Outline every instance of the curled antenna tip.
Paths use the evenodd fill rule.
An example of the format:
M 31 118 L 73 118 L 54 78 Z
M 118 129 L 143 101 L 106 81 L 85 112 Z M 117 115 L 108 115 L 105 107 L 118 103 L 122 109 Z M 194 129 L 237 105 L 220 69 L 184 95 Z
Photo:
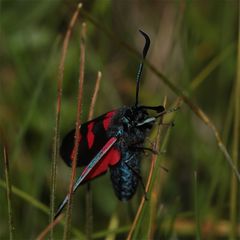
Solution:
M 139 31 L 142 35 L 146 36 L 144 35 L 148 36 L 143 30 L 139 29 Z
M 150 44 L 150 38 L 145 32 L 140 29 L 139 28 L 139 32 L 144 36 L 146 42 L 143 50 L 143 58 L 145 58 L 149 48 Z
M 139 66 L 138 73 L 137 71 L 137 76 L 136 81 L 137 79 L 136 90 L 136 98 L 135 105 L 137 108 L 138 104 L 138 100 L 139 90 L 140 80 L 143 68 L 144 61 L 148 51 L 150 44 L 150 39 L 148 35 L 146 33 L 139 29 L 139 32 L 143 35 L 145 39 L 145 43 L 142 54 L 142 61 Z

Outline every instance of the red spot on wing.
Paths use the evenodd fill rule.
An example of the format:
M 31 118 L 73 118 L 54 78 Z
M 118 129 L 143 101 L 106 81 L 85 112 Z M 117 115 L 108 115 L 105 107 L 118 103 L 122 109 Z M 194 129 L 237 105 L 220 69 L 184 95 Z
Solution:
M 87 136 L 88 148 L 90 149 L 93 145 L 95 137 L 94 133 L 92 131 L 94 124 L 94 122 L 91 122 L 90 124 L 89 122 Z
M 113 116 L 114 116 L 115 112 L 116 111 L 110 111 L 112 112 L 108 112 L 105 116 L 103 122 L 104 129 L 107 130 L 111 121 Z
M 88 175 L 85 180 L 89 180 L 94 178 L 104 173 L 108 170 L 109 166 L 112 166 L 118 163 L 121 158 L 121 155 L 119 151 L 115 148 L 111 148 L 107 154 L 97 163 Z
M 120 151 L 118 149 L 114 148 L 112 148 L 105 157 L 105 161 L 108 162 L 108 166 L 112 166 L 118 163 L 121 157 Z

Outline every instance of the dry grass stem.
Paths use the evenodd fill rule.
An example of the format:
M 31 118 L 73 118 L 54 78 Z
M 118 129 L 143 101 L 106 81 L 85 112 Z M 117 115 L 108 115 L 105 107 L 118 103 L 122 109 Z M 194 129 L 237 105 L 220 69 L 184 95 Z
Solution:
M 239 142 L 240 120 L 240 100 L 239 96 L 240 92 L 240 16 L 239 14 L 238 29 L 238 40 L 237 65 L 237 69 L 235 87 L 234 105 L 235 103 L 233 114 L 234 114 L 233 123 L 233 139 L 232 152 L 234 164 L 238 169 L 239 161 Z M 237 239 L 237 230 L 239 207 L 240 207 L 238 198 L 239 192 L 239 183 L 233 173 L 232 175 L 231 184 L 230 189 L 231 187 L 230 198 L 230 219 L 232 224 L 231 225 L 231 239 Z M 240 3 L 238 3 L 239 5 L 239 11 L 240 9 Z
M 57 100 L 56 113 L 55 126 L 54 137 L 53 152 L 53 156 L 51 174 L 51 187 L 50 218 L 50 223 L 53 222 L 54 217 L 55 203 L 56 180 L 57 164 L 57 160 L 59 149 L 59 140 L 60 136 L 59 132 L 60 122 L 61 107 L 62 95 L 62 85 L 64 73 L 64 65 L 70 37 L 72 32 L 73 27 L 75 24 L 80 11 L 81 5 L 79 5 L 76 10 L 72 17 L 65 36 L 64 39 L 61 56 L 58 72 L 57 85 L 58 83 L 57 92 Z M 51 239 L 53 239 L 53 232 L 51 229 L 50 238 Z
M 99 70 L 97 76 L 97 77 L 95 85 L 94 91 L 91 102 L 90 107 L 89 113 L 88 116 L 88 120 L 90 120 L 94 117 L 93 116 L 95 105 L 97 98 L 98 93 L 100 85 L 101 78 L 102 76 L 102 74 Z
M 39 235 L 36 239 L 38 240 L 42 240 L 45 239 L 46 235 L 61 221 L 64 215 L 62 214 L 60 214 L 57 218 L 46 227 Z
M 138 221 L 139 221 L 143 208 L 145 201 L 146 201 L 145 196 L 143 196 L 138 208 L 138 210 L 135 217 L 132 225 L 128 235 L 127 240 L 131 240 L 135 229 Z M 148 192 L 150 185 L 150 184 L 152 180 L 154 169 L 155 166 L 156 168 L 156 161 L 158 157 L 158 155 L 154 154 L 152 154 L 151 163 L 151 165 L 148 177 L 145 191 Z M 157 133 L 156 140 L 155 140 L 153 148 L 156 149 L 157 153 L 159 151 L 159 147 L 161 130 L 161 125 L 159 125 L 157 131 Z M 166 99 L 165 100 L 166 102 Z M 161 124 L 161 121 L 160 122 Z
M 66 222 L 64 230 L 64 239 L 68 239 L 69 230 L 71 223 L 71 216 L 73 187 L 74 185 L 76 173 L 76 169 L 78 153 L 78 149 L 80 137 L 80 130 L 79 132 L 80 126 L 80 120 L 82 104 L 83 88 L 84 77 L 85 57 L 85 49 L 86 29 L 86 25 L 87 24 L 83 23 L 80 35 L 80 63 L 79 70 L 80 68 L 79 79 L 78 99 L 77 106 L 77 114 L 76 125 L 75 134 L 74 151 L 74 155 L 72 165 L 72 169 L 71 178 L 69 186 L 69 192 L 68 194 L 69 198 L 67 206 L 66 217 Z
M 92 198 L 92 194 L 90 181 L 88 184 L 87 182 L 86 200 L 86 237 L 88 240 L 92 238 L 93 226 L 93 215 Z M 92 98 L 90 106 L 90 108 L 88 116 L 88 121 L 92 119 L 93 117 L 94 110 L 100 85 L 101 76 L 102 76 L 101 72 L 99 70 L 98 72 L 96 81 Z

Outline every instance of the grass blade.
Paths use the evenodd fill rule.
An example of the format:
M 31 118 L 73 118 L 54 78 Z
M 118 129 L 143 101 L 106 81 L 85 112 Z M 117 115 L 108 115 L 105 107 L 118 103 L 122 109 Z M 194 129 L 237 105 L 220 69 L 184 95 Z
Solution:
M 239 142 L 240 120 L 240 101 L 239 97 L 240 91 L 240 13 L 238 12 L 238 41 L 237 66 L 237 70 L 235 86 L 235 99 L 234 104 L 235 102 L 234 110 L 233 135 L 233 142 L 232 151 L 233 159 L 235 166 L 238 166 L 239 162 L 238 161 L 239 155 L 238 157 L 239 147 Z M 230 198 L 230 213 L 231 229 L 230 238 L 233 239 L 237 239 L 237 235 L 238 211 L 239 206 L 238 195 L 239 183 L 234 175 L 232 175 L 231 184 L 230 189 L 231 187 Z M 238 3 L 239 5 L 239 12 L 240 10 L 240 3 Z
M 90 107 L 90 108 L 88 116 L 88 120 L 91 120 L 93 117 L 94 110 L 96 102 L 99 89 L 100 86 L 101 76 L 102 78 L 102 74 L 99 70 L 97 76 L 97 77 L 94 89 L 94 91 L 91 102 Z
M 75 148 L 74 155 L 72 165 L 72 169 L 71 178 L 69 186 L 69 192 L 68 194 L 69 198 L 67 206 L 66 217 L 66 224 L 64 230 L 64 239 L 66 240 L 68 239 L 70 224 L 71 226 L 71 217 L 73 190 L 74 183 L 76 174 L 76 170 L 78 150 L 79 143 L 80 137 L 80 130 L 79 132 L 80 126 L 80 120 L 82 104 L 83 88 L 84 75 L 85 59 L 85 49 L 86 29 L 86 24 L 84 23 L 83 22 L 82 27 L 80 39 L 80 64 L 79 83 L 78 96 L 77 111 L 76 128 L 75 133 L 75 137 L 74 150 Z
M 57 158 L 59 150 L 59 140 L 60 136 L 59 132 L 60 122 L 61 107 L 62 91 L 62 85 L 64 73 L 64 65 L 68 47 L 69 41 L 72 31 L 72 29 L 76 21 L 80 11 L 81 5 L 80 6 L 79 4 L 77 9 L 73 15 L 71 20 L 66 34 L 64 40 L 62 50 L 61 58 L 59 66 L 58 75 L 58 90 L 56 111 L 55 128 L 54 138 L 53 151 L 53 156 L 51 174 L 51 195 L 50 200 L 51 198 L 50 209 L 50 223 L 53 222 L 54 217 L 55 205 L 55 200 L 56 182 L 57 162 Z M 50 238 L 51 239 L 53 239 L 53 232 L 51 229 Z
M 201 239 L 201 233 L 200 218 L 199 213 L 200 213 L 199 209 L 198 196 L 198 190 L 197 173 L 195 170 L 194 175 L 194 200 L 195 210 L 195 214 L 196 230 L 196 239 L 199 240 Z
M 13 238 L 13 226 L 12 209 L 12 189 L 10 176 L 9 169 L 9 165 L 8 150 L 6 144 L 5 144 L 3 148 L 4 158 L 5 177 L 6 181 L 7 200 L 8 208 L 8 219 L 9 235 L 9 239 L 12 240 Z
M 87 183 L 86 200 L 86 236 L 88 240 L 92 239 L 93 225 L 93 214 L 92 199 L 91 182 Z M 93 117 L 94 109 L 97 98 L 98 93 L 100 85 L 100 81 L 101 79 L 102 73 L 99 71 L 97 75 L 96 83 L 95 84 L 94 91 L 91 102 L 89 111 L 88 120 L 91 120 Z
M 144 213 L 144 208 L 147 204 L 150 205 L 150 203 L 147 203 L 145 197 L 143 196 L 136 215 L 128 235 L 127 240 L 136 239 L 140 236 L 138 234 L 141 224 L 142 216 Z M 151 160 L 151 167 L 150 169 L 145 191 L 151 194 L 151 190 L 153 186 L 154 181 L 156 177 L 156 172 L 157 172 L 159 168 L 158 160 L 158 155 L 154 154 L 153 153 Z M 159 124 L 157 131 L 157 133 L 154 144 L 154 149 L 156 149 L 156 151 L 159 151 L 160 138 L 161 134 L 161 124 Z M 152 200 L 150 198 L 149 202 Z

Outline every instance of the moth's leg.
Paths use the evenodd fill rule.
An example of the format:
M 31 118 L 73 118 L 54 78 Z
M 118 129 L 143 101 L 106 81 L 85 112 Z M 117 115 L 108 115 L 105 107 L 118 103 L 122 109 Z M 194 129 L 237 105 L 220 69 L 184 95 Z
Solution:
M 159 152 L 155 149 L 154 144 L 149 138 L 150 137 L 146 137 L 145 141 L 146 141 L 150 143 L 150 147 L 143 147 L 141 146 L 145 143 L 141 141 L 142 142 L 138 142 L 132 143 L 129 147 L 130 149 L 142 151 L 149 151 L 154 154 L 159 154 Z
M 126 161 L 125 160 L 125 164 L 129 167 L 128 168 L 132 170 L 132 171 L 138 178 L 141 184 L 144 194 L 145 200 L 148 200 L 147 196 L 147 192 L 145 190 L 146 188 L 141 175 L 131 166 L 128 164 L 128 162 L 130 159 Z
M 159 155 L 163 153 L 164 152 L 159 152 L 151 148 L 144 147 L 130 146 L 129 148 L 133 150 L 142 151 L 149 151 L 154 154 Z M 169 172 L 168 168 L 164 167 L 165 166 L 160 166 L 165 172 Z M 130 160 L 128 160 L 125 162 L 131 170 L 134 170 L 132 167 L 127 164 L 127 162 L 128 161 Z M 141 177 L 140 175 L 139 177 Z
M 133 146 L 128 147 L 133 150 L 144 151 L 149 151 L 154 154 L 158 155 L 159 153 L 159 152 L 151 148 L 146 147 L 142 147 L 136 146 L 133 145 Z

